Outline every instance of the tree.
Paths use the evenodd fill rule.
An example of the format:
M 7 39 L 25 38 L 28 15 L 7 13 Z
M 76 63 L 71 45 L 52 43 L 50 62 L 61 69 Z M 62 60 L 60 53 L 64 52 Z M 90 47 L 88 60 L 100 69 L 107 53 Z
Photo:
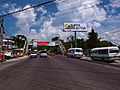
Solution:
M 59 37 L 56 37 L 52 38 L 52 41 L 56 41 L 60 38 Z
M 94 32 L 94 31 L 93 27 L 91 31 L 88 35 L 88 37 L 87 44 L 89 49 L 97 47 L 99 44 L 98 34 Z
M 100 41 L 99 46 L 100 47 L 105 47 L 114 46 L 114 44 L 110 42 L 106 41 Z
M 28 39 L 23 35 L 17 35 L 13 37 L 13 41 L 15 41 L 15 44 L 18 45 L 19 48 L 23 48 L 24 45 L 26 40 Z

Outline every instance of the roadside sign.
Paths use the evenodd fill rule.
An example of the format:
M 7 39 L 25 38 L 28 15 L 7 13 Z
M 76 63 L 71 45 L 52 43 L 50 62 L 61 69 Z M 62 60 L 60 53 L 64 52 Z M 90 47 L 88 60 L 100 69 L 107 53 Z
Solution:
M 79 32 L 86 32 L 86 28 L 84 24 L 76 23 L 64 23 L 64 31 L 67 32 L 76 32 L 74 31 Z
M 34 42 L 33 45 L 34 47 L 39 46 L 55 46 L 56 44 L 57 43 L 53 41 L 51 42 Z
M 48 46 L 49 42 L 37 42 L 37 46 Z

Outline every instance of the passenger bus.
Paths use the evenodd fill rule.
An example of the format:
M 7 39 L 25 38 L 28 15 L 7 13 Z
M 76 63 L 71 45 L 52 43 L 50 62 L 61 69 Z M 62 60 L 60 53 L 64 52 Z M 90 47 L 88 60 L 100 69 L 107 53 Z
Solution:
M 120 52 L 118 47 L 103 47 L 99 48 L 94 48 L 91 50 L 91 54 L 90 55 L 93 60 L 101 60 L 110 61 L 114 61 L 120 58 Z
M 81 58 L 83 55 L 83 49 L 81 48 L 72 48 L 68 49 L 67 55 L 68 57 Z
M 24 48 L 19 48 L 21 49 L 14 49 L 14 51 L 16 51 L 18 57 L 22 57 L 24 52 L 23 49 Z

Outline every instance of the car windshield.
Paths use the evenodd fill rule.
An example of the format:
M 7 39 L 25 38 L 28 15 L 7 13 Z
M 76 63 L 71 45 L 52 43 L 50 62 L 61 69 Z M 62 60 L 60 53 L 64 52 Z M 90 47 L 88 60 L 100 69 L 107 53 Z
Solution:
M 41 53 L 46 53 L 46 51 L 41 51 Z
M 30 53 L 33 54 L 37 54 L 34 52 Z
M 82 50 L 78 49 L 76 49 L 76 52 L 82 52 Z
M 119 50 L 117 49 L 110 49 L 110 53 L 119 53 Z

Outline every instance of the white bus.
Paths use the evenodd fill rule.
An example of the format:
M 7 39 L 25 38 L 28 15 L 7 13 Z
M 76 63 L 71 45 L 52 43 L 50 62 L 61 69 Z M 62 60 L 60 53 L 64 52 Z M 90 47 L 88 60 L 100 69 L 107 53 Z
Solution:
M 110 61 L 114 61 L 120 58 L 120 52 L 118 47 L 103 47 L 99 48 L 94 48 L 91 50 L 91 54 L 90 55 L 93 60 L 101 60 Z
M 67 55 L 68 57 L 81 58 L 83 55 L 83 49 L 81 48 L 72 48 L 68 49 Z

